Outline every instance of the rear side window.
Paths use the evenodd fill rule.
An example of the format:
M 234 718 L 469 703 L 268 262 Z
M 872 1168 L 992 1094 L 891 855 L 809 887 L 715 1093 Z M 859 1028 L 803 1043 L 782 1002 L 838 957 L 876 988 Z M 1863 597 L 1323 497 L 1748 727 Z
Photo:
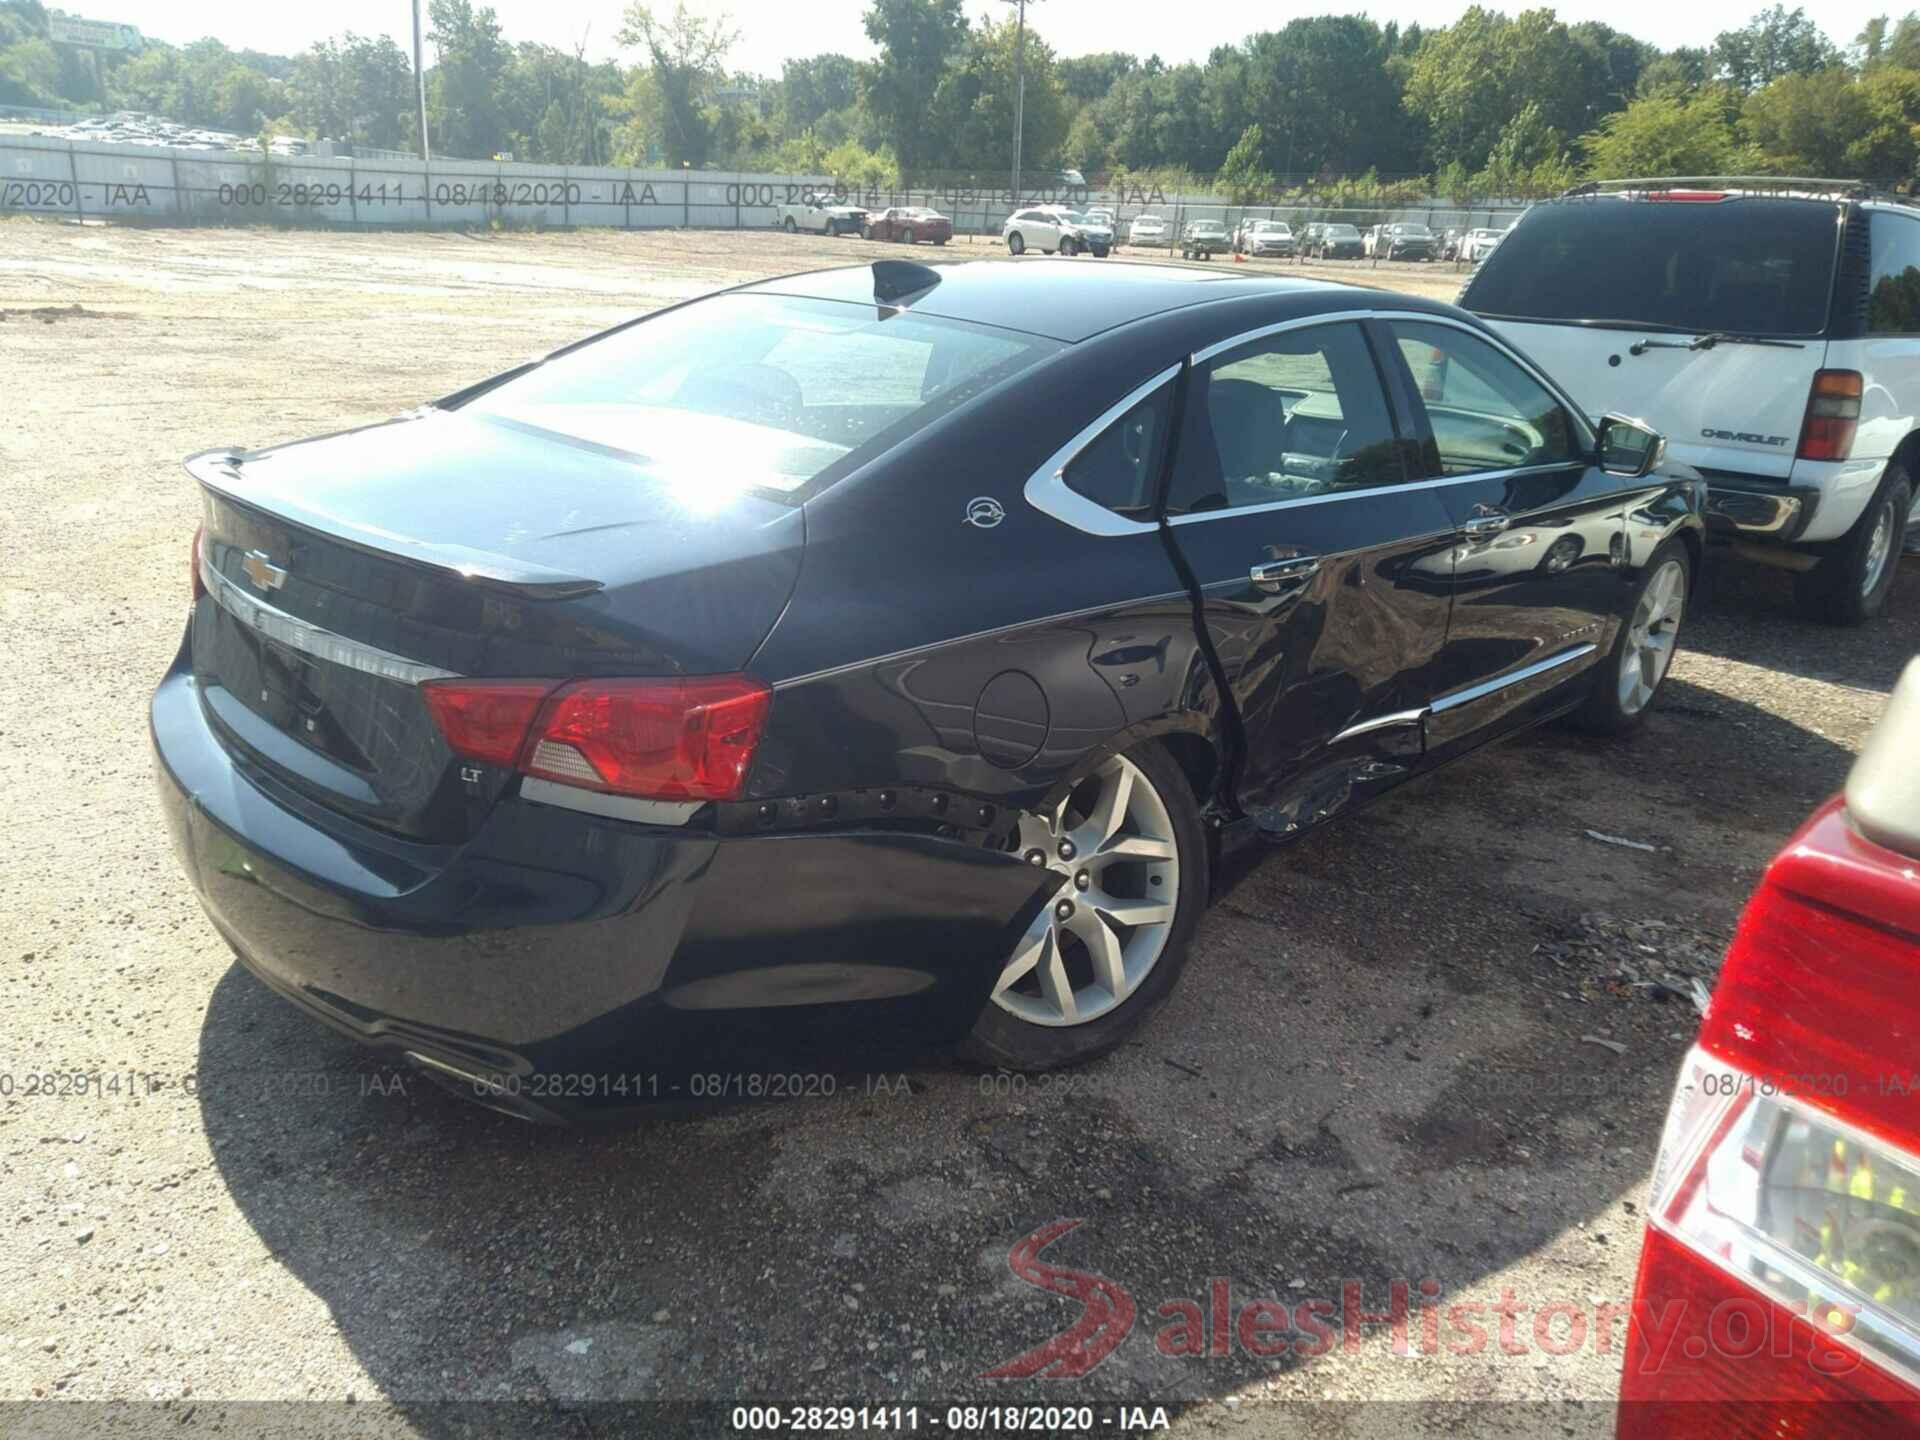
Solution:
M 1063 478 L 1069 489 L 1096 503 L 1123 514 L 1149 510 L 1154 500 L 1152 490 L 1170 416 L 1173 385 L 1170 381 L 1131 409 L 1093 440 L 1065 469 Z
M 1827 327 L 1839 233 L 1840 210 L 1833 203 L 1769 198 L 1700 202 L 1646 201 L 1602 197 L 1536 206 L 1516 225 L 1485 263 L 1462 297 L 1464 307 L 1484 316 L 1517 320 L 1592 321 L 1663 330 L 1810 337 Z
M 1868 327 L 1871 333 L 1920 334 L 1920 222 L 1885 211 L 1873 213 L 1871 224 L 1871 285 Z
M 1280 332 L 1225 353 L 1205 366 L 1192 393 L 1203 398 L 1190 427 L 1185 428 L 1168 508 L 1180 511 L 1232 509 L 1303 497 L 1401 483 L 1406 477 L 1376 366 L 1358 326 L 1343 322 Z

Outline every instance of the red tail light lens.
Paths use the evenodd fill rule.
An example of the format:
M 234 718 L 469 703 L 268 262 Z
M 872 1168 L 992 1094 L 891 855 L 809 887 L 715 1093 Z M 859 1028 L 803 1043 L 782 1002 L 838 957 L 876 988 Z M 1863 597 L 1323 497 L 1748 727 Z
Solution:
M 450 680 L 425 682 L 420 687 L 423 699 L 451 749 L 461 755 L 499 766 L 515 766 L 525 745 L 527 733 L 543 702 L 558 686 L 553 680 L 507 681 L 481 681 Z
M 1797 457 L 1812 460 L 1844 460 L 1849 457 L 1861 411 L 1863 381 L 1860 373 L 1848 370 L 1820 370 L 1815 373 L 1810 390 Z
M 1920 879 L 1915 862 L 1862 838 L 1837 799 L 1815 814 L 1775 860 L 1742 919 L 1694 1049 L 1684 1064 L 1657 1161 L 1621 1395 L 1620 1436 L 1866 1436 L 1920 1434 Z
M 598 792 L 660 800 L 731 800 L 742 791 L 771 705 L 771 689 L 744 675 L 683 678 L 556 681 L 429 681 L 420 686 L 424 700 L 452 750 L 464 756 L 518 769 L 527 775 Z
M 542 713 L 521 768 L 530 775 L 611 793 L 667 800 L 731 800 L 741 792 L 771 704 L 771 690 L 762 683 L 739 675 L 665 680 L 580 681 L 558 691 Z
M 201 561 L 204 531 L 203 527 L 197 527 L 193 537 L 190 554 L 191 590 L 191 601 L 195 603 L 207 593 L 202 571 Z

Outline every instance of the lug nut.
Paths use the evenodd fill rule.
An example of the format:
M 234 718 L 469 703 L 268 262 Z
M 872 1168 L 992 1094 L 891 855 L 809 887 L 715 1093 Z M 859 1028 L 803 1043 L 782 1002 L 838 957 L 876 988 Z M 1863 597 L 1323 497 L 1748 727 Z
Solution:
M 1057 918 L 1062 921 L 1070 919 L 1075 911 L 1074 903 L 1067 899 L 1062 899 L 1055 905 L 1055 913 Z
M 1026 852 L 1025 859 L 1030 865 L 1037 867 L 1044 866 L 1045 862 L 1044 852 L 1037 847 Z
M 1057 852 L 1061 860 L 1070 860 L 1074 858 L 1077 852 L 1075 846 L 1070 840 L 1063 839 L 1058 843 Z
M 1074 876 L 1074 884 L 1077 890 L 1084 892 L 1090 888 L 1090 873 L 1083 869 Z

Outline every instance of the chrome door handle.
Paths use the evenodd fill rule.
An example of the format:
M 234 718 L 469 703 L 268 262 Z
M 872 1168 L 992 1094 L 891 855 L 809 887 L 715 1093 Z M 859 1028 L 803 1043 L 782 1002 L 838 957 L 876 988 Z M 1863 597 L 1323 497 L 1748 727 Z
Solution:
M 1489 506 L 1476 506 L 1474 512 L 1461 526 L 1463 533 L 1470 539 L 1485 539 L 1504 532 L 1512 522 L 1511 517 L 1505 512 Z
M 1310 579 L 1320 569 L 1321 561 L 1316 555 L 1292 558 L 1253 566 L 1249 572 L 1252 583 L 1262 590 L 1277 592 Z

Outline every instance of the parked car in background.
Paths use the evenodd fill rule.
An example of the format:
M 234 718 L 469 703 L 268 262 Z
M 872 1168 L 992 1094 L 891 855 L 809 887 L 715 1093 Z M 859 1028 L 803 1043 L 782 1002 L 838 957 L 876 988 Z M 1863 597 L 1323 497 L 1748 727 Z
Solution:
M 1015 212 L 1003 226 L 1003 239 L 1012 254 L 1019 255 L 1031 250 L 1068 256 L 1083 253 L 1106 256 L 1112 245 L 1112 231 L 1089 224 L 1084 216 L 1062 207 L 1034 207 Z
M 1461 239 L 1458 258 L 1476 264 L 1492 253 L 1506 233 L 1503 229 L 1483 227 L 1469 230 Z
M 1044 1071 L 1121 1045 L 1175 987 L 1228 840 L 1295 836 L 1485 744 L 1565 715 L 1602 734 L 1632 730 L 1666 678 L 1697 559 L 1696 479 L 1659 471 L 1660 437 L 1626 420 L 1589 425 L 1542 372 L 1473 317 L 1433 300 L 1347 286 L 1176 266 L 923 265 L 897 259 L 774 279 L 656 311 L 382 423 L 318 439 L 191 458 L 201 506 L 182 641 L 151 701 L 150 734 L 165 825 L 213 925 L 253 975 L 306 1013 L 479 1101 L 530 1119 L 678 1097 L 693 1074 L 836 1070 L 957 1044 L 978 1063 Z M 1526 532 L 1583 537 L 1582 557 L 1552 571 L 1479 566 L 1475 551 Z M 1680 794 L 1649 751 L 1645 785 Z
M 1224 224 L 1214 220 L 1197 220 L 1188 223 L 1181 239 L 1181 255 L 1186 259 L 1208 260 L 1213 255 L 1230 251 L 1232 242 Z
M 1588 412 L 1631 412 L 1671 435 L 1674 459 L 1697 468 L 1710 486 L 1709 513 L 1717 532 L 1745 556 L 1790 570 L 1802 612 L 1833 623 L 1854 625 L 1882 612 L 1894 583 L 1920 471 L 1920 209 L 1866 194 L 1705 183 L 1633 182 L 1585 187 L 1565 203 L 1534 206 L 1504 237 L 1462 290 L 1462 301 L 1563 379 Z
M 1128 241 L 1129 245 L 1163 246 L 1168 242 L 1169 226 L 1165 217 L 1149 213 L 1134 217 L 1128 226 Z
M 1358 228 L 1349 224 L 1329 222 L 1318 222 L 1308 227 L 1304 253 L 1319 258 L 1358 258 L 1364 254 L 1364 238 Z
M 832 201 L 830 197 L 814 195 L 795 202 L 781 204 L 776 211 L 776 223 L 789 233 L 808 231 L 829 235 L 860 234 L 868 219 L 868 213 L 863 207 Z
M 865 232 L 870 239 L 911 244 L 927 240 L 936 245 L 945 245 L 953 236 L 953 225 L 950 218 L 929 207 L 891 207 L 869 216 Z
M 1286 222 L 1270 219 L 1244 220 L 1234 233 L 1234 252 L 1255 256 L 1292 257 L 1296 252 L 1296 240 L 1290 227 Z
M 1089 224 L 1105 228 L 1111 234 L 1117 230 L 1114 211 L 1109 208 L 1103 207 L 1091 207 L 1083 212 Z
M 1913 763 L 1920 750 L 1920 660 L 1909 663 L 1839 795 L 1820 807 L 1773 860 L 1744 911 L 1676 1088 L 1656 1159 L 1626 1344 L 1617 1423 L 1620 1440 L 1706 1435 L 1916 1435 L 1920 1421 L 1920 1116 L 1913 1102 L 1915 1037 L 1920 1035 L 1920 790 Z
M 1367 257 L 1389 260 L 1431 260 L 1436 254 L 1436 238 L 1430 228 L 1419 222 L 1396 222 L 1375 225 L 1364 236 L 1364 250 Z

